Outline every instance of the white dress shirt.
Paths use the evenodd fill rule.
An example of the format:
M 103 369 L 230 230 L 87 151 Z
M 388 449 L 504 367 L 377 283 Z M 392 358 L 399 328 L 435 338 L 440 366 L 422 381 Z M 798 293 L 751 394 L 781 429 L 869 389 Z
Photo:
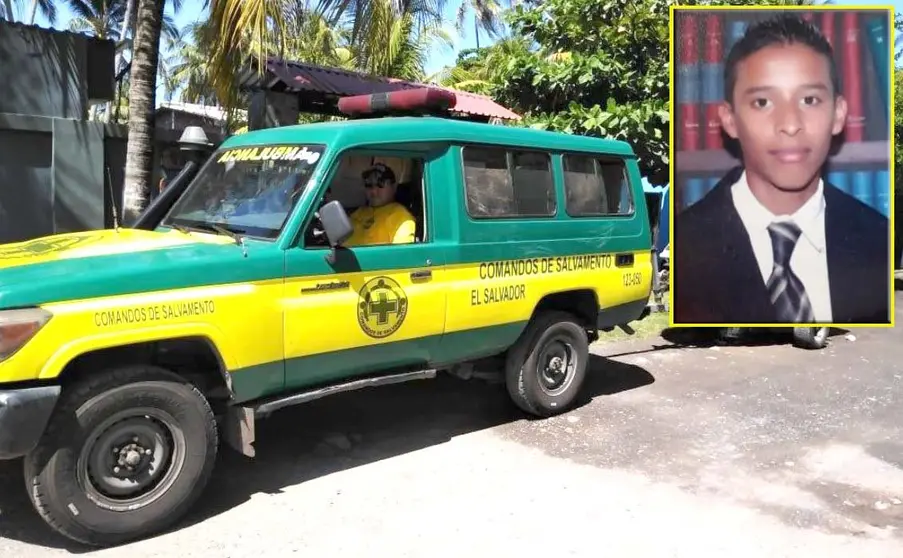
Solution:
M 832 314 L 825 234 L 825 216 L 824 183 L 820 180 L 816 192 L 804 205 L 791 215 L 776 216 L 759 202 L 750 190 L 745 171 L 732 187 L 732 198 L 751 242 L 752 248 L 760 269 L 762 280 L 766 284 L 772 272 L 774 260 L 772 244 L 767 228 L 772 222 L 792 221 L 803 231 L 791 256 L 790 267 L 802 282 L 810 301 L 816 322 L 824 323 L 831 322 Z

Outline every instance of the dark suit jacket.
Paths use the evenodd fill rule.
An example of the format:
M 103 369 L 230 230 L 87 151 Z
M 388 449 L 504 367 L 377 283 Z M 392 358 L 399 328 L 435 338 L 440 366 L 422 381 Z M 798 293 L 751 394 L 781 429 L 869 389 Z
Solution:
M 672 260 L 673 318 L 675 323 L 777 323 L 778 319 L 769 300 L 747 233 L 733 203 L 730 189 L 742 174 L 742 167 L 736 167 L 727 173 L 708 195 L 673 218 Z M 890 323 L 889 296 L 891 270 L 889 266 L 889 221 L 882 214 L 824 181 L 826 240 L 833 323 Z

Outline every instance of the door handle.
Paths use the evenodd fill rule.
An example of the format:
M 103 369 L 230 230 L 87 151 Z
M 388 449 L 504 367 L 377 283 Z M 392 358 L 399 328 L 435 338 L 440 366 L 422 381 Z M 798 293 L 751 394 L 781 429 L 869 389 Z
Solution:
M 422 279 L 431 278 L 432 274 L 432 270 L 421 270 L 415 271 L 410 273 L 410 277 L 415 280 L 418 279 Z
M 615 264 L 618 267 L 623 267 L 632 266 L 634 262 L 634 254 L 630 253 L 616 255 Z

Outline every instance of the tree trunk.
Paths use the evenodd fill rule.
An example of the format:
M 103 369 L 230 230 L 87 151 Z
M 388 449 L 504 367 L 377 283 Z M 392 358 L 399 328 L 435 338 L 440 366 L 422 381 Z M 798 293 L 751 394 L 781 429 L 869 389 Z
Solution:
M 13 10 L 12 0 L 4 0 L 4 5 L 5 19 L 10 22 L 14 21 L 14 17 Z
M 130 24 L 136 0 L 127 0 L 125 12 L 122 25 L 119 34 L 118 43 L 122 43 L 126 38 L 127 33 L 130 28 Z M 118 76 L 121 69 L 124 49 L 124 47 L 117 48 L 114 60 L 114 73 Z M 111 122 L 114 111 L 113 106 L 113 102 L 119 103 L 118 95 L 114 100 L 106 103 L 105 122 Z M 116 112 L 118 116 L 118 105 Z
M 137 23 L 134 36 L 129 95 L 129 124 L 123 199 L 123 224 L 127 225 L 135 220 L 147 204 L 153 169 L 155 96 L 161 32 L 165 0 L 137 0 Z
M 132 14 L 137 0 L 127 0 L 125 14 L 124 12 L 123 20 L 118 39 L 120 42 L 125 40 L 128 31 L 132 20 Z M 119 55 L 118 53 L 116 57 L 117 60 L 121 59 L 121 50 Z M 116 66 L 116 71 L 118 71 L 120 67 Z M 165 8 L 165 1 L 164 6 Z

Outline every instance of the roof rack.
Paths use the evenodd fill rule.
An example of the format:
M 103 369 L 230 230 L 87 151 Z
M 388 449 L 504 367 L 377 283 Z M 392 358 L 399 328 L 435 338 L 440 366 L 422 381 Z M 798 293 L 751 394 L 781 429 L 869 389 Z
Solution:
M 451 109 L 455 107 L 457 100 L 455 93 L 447 90 L 427 87 L 388 92 L 341 97 L 338 102 L 339 111 L 353 118 L 369 118 L 393 115 L 425 115 L 438 116 L 447 115 Z

